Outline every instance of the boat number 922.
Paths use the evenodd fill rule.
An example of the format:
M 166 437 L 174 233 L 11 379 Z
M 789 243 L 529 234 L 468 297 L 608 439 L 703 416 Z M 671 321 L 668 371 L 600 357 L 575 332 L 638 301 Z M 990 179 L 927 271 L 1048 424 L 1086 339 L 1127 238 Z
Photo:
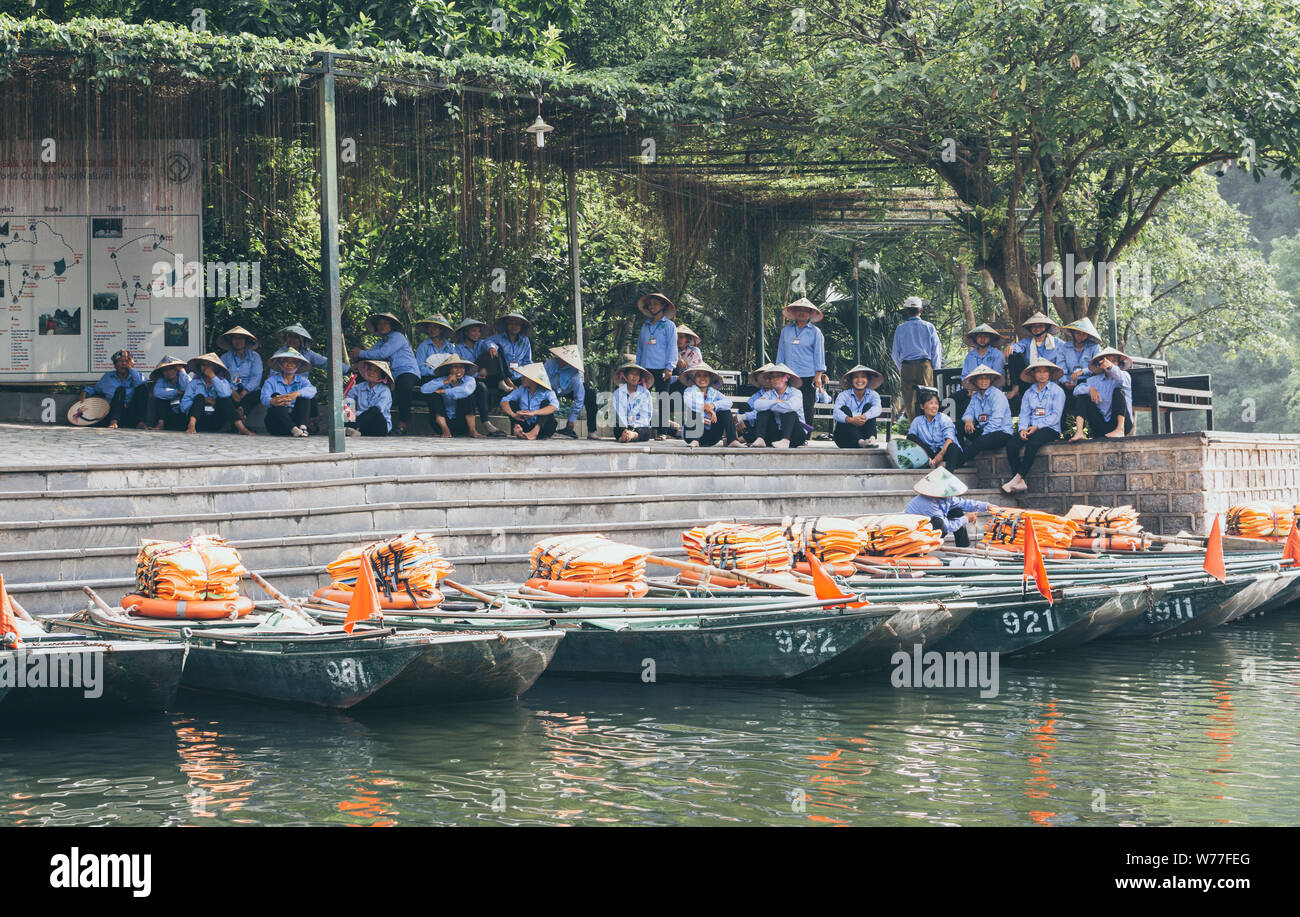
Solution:
M 1053 617 L 1052 610 L 1048 608 L 1043 610 L 1029 609 L 1018 611 L 1008 611 L 1003 614 L 1002 619 L 1005 632 L 1010 635 L 1052 633 L 1056 631 L 1056 623 Z
M 825 628 L 798 628 L 793 630 L 781 629 L 774 632 L 779 651 L 783 653 L 795 652 L 812 655 L 836 652 L 833 642 L 833 634 Z

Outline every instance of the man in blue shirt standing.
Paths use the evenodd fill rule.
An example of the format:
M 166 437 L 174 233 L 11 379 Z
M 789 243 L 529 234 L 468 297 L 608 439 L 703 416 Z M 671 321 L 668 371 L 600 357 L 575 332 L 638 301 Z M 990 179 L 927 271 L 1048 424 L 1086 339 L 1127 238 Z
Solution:
M 662 293 L 650 293 L 639 297 L 636 308 L 647 318 L 639 333 L 636 364 L 648 370 L 651 378 L 642 382 L 654 393 L 661 393 L 669 391 L 671 377 L 678 361 L 677 332 L 674 320 L 676 308 L 672 301 Z M 668 418 L 660 399 L 656 394 L 651 428 L 658 438 L 665 438 L 663 430 L 668 427 Z
M 892 357 L 900 373 L 900 395 L 907 418 L 916 417 L 916 390 L 918 386 L 934 388 L 935 371 L 942 368 L 942 348 L 935 326 L 920 318 L 924 304 L 920 297 L 913 296 L 906 299 L 903 308 L 906 318 L 895 331 L 892 352 Z
M 103 375 L 97 382 L 83 390 L 78 400 L 83 403 L 91 394 L 109 400 L 109 412 L 96 425 L 103 425 L 115 430 L 124 424 L 128 427 L 143 424 L 148 394 L 145 388 L 147 384 L 143 375 L 135 369 L 133 356 L 129 351 L 119 350 L 112 355 L 114 370 Z

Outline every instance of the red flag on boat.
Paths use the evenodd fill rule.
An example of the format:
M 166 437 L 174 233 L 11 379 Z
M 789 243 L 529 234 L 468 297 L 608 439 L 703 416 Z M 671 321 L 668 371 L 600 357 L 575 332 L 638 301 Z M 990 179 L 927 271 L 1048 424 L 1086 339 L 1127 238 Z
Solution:
M 18 644 L 22 642 L 18 635 L 18 630 L 15 618 L 2 576 L 0 576 L 0 637 L 13 633 Z
M 363 621 L 376 616 L 382 617 L 381 603 L 375 581 L 369 552 L 364 552 L 353 593 L 343 627 L 345 632 L 350 634 L 356 622 Z
M 827 571 L 822 561 L 810 552 L 807 556 L 815 591 L 815 597 L 819 599 L 858 599 L 854 593 L 846 593 L 833 579 Z M 859 602 L 855 601 L 848 607 L 862 607 L 870 603 L 863 601 Z
M 1224 559 L 1222 537 L 1219 518 L 1216 514 L 1207 542 L 1207 547 L 1203 568 L 1208 574 L 1222 582 L 1227 583 L 1226 567 Z
M 1285 544 L 1282 558 L 1284 562 L 1289 560 L 1294 567 L 1300 567 L 1300 519 L 1292 527 Z
M 1023 579 L 1034 579 L 1039 592 L 1050 604 L 1054 603 L 1043 557 L 1040 550 L 1036 533 L 1033 525 L 1026 522 L 1024 529 L 1024 558 Z

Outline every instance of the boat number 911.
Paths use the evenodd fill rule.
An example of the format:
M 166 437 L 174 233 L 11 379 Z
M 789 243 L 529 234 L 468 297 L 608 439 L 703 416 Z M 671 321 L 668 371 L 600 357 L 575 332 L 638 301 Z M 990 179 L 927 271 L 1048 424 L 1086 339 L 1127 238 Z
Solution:
M 799 653 L 813 655 L 836 652 L 833 642 L 833 634 L 824 628 L 798 628 L 793 630 L 781 629 L 774 632 L 779 651 L 783 653 Z
M 1043 610 L 1029 609 L 1018 611 L 1008 611 L 1003 614 L 1002 619 L 1005 632 L 1011 635 L 1053 633 L 1056 629 L 1056 623 L 1053 617 L 1052 610 L 1048 608 Z
M 328 661 L 326 665 L 326 673 L 332 683 L 336 688 L 349 689 L 363 688 L 368 686 L 368 679 L 360 661 L 350 657 L 346 657 L 341 659 Z
M 1191 597 L 1183 597 L 1169 601 L 1157 602 L 1149 608 L 1147 612 L 1149 620 L 1160 622 L 1172 620 L 1189 620 L 1195 616 Z

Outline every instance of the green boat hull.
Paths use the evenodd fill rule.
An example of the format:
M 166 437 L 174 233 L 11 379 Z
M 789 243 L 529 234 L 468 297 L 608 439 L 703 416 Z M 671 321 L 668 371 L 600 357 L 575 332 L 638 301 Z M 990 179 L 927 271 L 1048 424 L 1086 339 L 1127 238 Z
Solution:
M 1197 582 L 1178 582 L 1161 598 L 1153 602 L 1131 621 L 1108 636 L 1118 639 L 1163 639 L 1205 632 L 1218 626 L 1245 607 L 1253 603 L 1257 591 L 1253 591 L 1239 601 L 1231 601 L 1237 596 L 1253 586 L 1263 577 L 1259 573 L 1232 578 L 1225 584 L 1205 578 Z
M 5 686 L 2 690 L 4 702 L 0 709 L 0 720 L 35 719 L 50 721 L 54 718 L 83 715 L 96 716 L 167 711 L 172 708 L 181 681 L 186 649 L 182 643 L 90 640 L 60 635 L 24 640 L 22 665 L 37 663 L 36 657 L 46 655 L 56 659 L 69 653 L 93 651 L 100 657 L 93 664 L 98 670 L 96 687 L 84 682 L 78 686 L 56 687 Z M 18 650 L 0 651 L 10 666 L 18 661 Z

